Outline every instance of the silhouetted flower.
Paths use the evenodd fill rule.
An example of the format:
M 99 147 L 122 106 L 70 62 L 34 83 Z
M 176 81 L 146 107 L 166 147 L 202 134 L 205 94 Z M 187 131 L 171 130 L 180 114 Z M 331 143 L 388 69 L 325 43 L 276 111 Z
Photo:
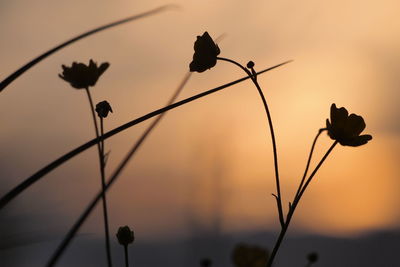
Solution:
M 72 66 L 68 67 L 64 65 L 62 65 L 63 70 L 62 74 L 59 74 L 59 77 L 66 81 L 70 83 L 71 86 L 77 89 L 82 89 L 87 88 L 95 85 L 98 79 L 105 71 L 109 67 L 109 63 L 106 62 L 101 64 L 98 68 L 97 64 L 91 59 L 88 66 L 82 63 L 73 62 Z
M 126 246 L 134 241 L 134 232 L 127 226 L 122 226 L 124 227 L 119 227 L 119 229 L 116 235 L 118 240 L 121 245 Z
M 258 246 L 251 246 L 243 243 L 239 243 L 241 244 L 236 245 L 234 249 L 232 255 L 232 259 L 235 267 L 265 267 L 267 264 L 269 258 L 269 254 L 268 250 L 265 249 Z
M 220 53 L 220 49 L 214 42 L 208 33 L 209 32 L 205 32 L 202 36 L 197 36 L 197 39 L 194 45 L 195 52 L 193 56 L 193 60 L 190 64 L 190 72 L 202 72 L 215 66 L 216 65 L 217 57 Z
M 204 258 L 200 261 L 200 265 L 203 267 L 210 267 L 212 265 L 212 261 L 208 258 Z
M 332 104 L 331 109 L 331 122 L 327 118 L 326 122 L 328 133 L 331 139 L 338 141 L 341 145 L 348 146 L 359 146 L 365 144 L 372 139 L 372 135 L 360 135 L 366 126 L 364 121 L 362 117 L 357 115 L 353 114 L 348 115 L 348 111 L 343 107 L 338 109 L 335 104 Z
M 312 263 L 310 264 L 317 262 L 319 257 L 318 254 L 319 253 L 313 252 L 311 254 L 310 252 L 307 256 L 307 260 L 308 258 L 309 263 Z
M 109 112 L 113 112 L 111 107 L 109 103 L 106 101 L 101 101 L 96 105 L 96 109 L 95 109 L 99 117 L 105 118 L 107 117 Z

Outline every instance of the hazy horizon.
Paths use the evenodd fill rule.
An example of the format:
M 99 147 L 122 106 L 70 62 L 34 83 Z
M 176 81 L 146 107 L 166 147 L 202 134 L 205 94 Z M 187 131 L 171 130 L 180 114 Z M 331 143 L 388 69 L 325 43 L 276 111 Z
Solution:
M 91 90 L 96 102 L 108 100 L 115 111 L 104 122 L 108 130 L 163 106 L 187 72 L 193 53 L 195 37 L 207 30 L 213 38 L 224 36 L 219 42 L 221 56 L 234 59 L 244 64 L 253 59 L 257 71 L 291 59 L 292 63 L 258 77 L 269 103 L 276 132 L 285 211 L 301 178 L 312 141 L 319 128 L 324 127 L 332 103 L 364 117 L 367 126 L 364 132 L 373 136 L 373 140 L 361 147 L 336 147 L 308 189 L 295 215 L 290 232 L 339 238 L 356 237 L 369 233 L 400 230 L 400 167 L 398 163 L 400 145 L 399 74 L 400 21 L 397 14 L 400 2 L 392 0 L 361 2 L 355 0 L 327 2 L 309 0 L 300 2 L 286 0 L 277 2 L 255 1 L 173 1 L 180 7 L 99 33 L 61 50 L 27 72 L 3 91 L 0 98 L 0 121 L 2 125 L 0 144 L 0 195 L 4 194 L 24 179 L 52 160 L 94 137 L 93 128 L 85 92 L 72 88 L 58 77 L 62 64 L 69 65 L 74 61 L 88 63 L 90 58 L 99 63 L 110 62 L 110 67 Z M 189 235 L 195 227 L 218 227 L 222 233 L 237 233 L 249 231 L 271 231 L 277 233 L 279 226 L 274 198 L 275 186 L 270 136 L 261 101 L 251 83 L 247 81 L 169 112 L 138 152 L 109 193 L 110 224 L 113 234 L 120 225 L 130 225 L 146 240 Z M 75 35 L 100 25 L 163 5 L 166 1 L 90 0 L 82 1 L 14 0 L 0 2 L 2 41 L 0 45 L 0 80 L 37 55 Z M 92 148 L 50 173 L 0 212 L 3 222 L 19 221 L 13 230 L 2 229 L 2 233 L 21 235 L 25 230 L 41 236 L 63 236 L 100 187 L 96 149 Z M 192 76 L 179 99 L 184 98 L 244 76 L 241 71 L 225 62 L 218 62 L 213 69 Z M 108 176 L 150 122 L 146 122 L 107 140 L 105 149 L 111 151 L 107 166 Z M 103 228 L 99 206 L 80 232 L 101 237 Z M 312 167 L 333 141 L 324 133 L 319 139 Z

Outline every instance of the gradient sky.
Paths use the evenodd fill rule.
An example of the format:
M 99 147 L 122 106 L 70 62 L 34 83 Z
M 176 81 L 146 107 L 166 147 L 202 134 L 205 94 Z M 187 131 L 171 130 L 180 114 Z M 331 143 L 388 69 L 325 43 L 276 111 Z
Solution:
M 91 58 L 100 63 L 106 61 L 112 64 L 92 90 L 95 101 L 109 100 L 115 112 L 106 120 L 106 129 L 110 129 L 164 105 L 188 69 L 196 36 L 208 31 L 213 38 L 226 34 L 219 43 L 221 55 L 244 63 L 253 59 L 258 70 L 291 59 L 295 61 L 258 78 L 268 99 L 276 131 L 284 200 L 289 202 L 301 177 L 311 143 L 318 129 L 324 127 L 332 102 L 364 117 L 368 128 L 364 131 L 375 138 L 368 144 L 357 148 L 338 146 L 323 166 L 300 204 L 291 227 L 296 230 L 334 236 L 348 236 L 376 230 L 398 229 L 400 222 L 400 168 L 398 163 L 400 143 L 400 111 L 398 106 L 400 79 L 400 21 L 398 17 L 400 2 L 395 0 L 373 1 L 340 0 L 336 1 L 231 1 L 173 1 L 179 8 L 108 30 L 74 44 L 43 61 L 5 89 L 0 98 L 1 146 L 0 156 L 1 180 L 0 194 L 4 193 L 44 165 L 93 137 L 93 128 L 85 93 L 72 88 L 58 77 L 62 64 L 70 65 L 73 61 L 88 62 Z M 271 145 L 263 107 L 255 89 L 250 82 L 245 82 L 170 112 L 146 142 L 109 193 L 111 221 L 112 228 L 127 224 L 133 226 L 140 235 L 147 238 L 188 234 L 194 225 L 207 227 L 216 224 L 225 232 L 258 229 L 277 230 L 276 208 L 271 193 L 275 191 Z M 88 0 L 84 1 L 14 0 L 0 2 L 0 59 L 0 80 L 4 78 L 27 61 L 68 38 L 102 24 L 162 5 L 166 1 Z M 61 237 L 100 187 L 96 149 L 92 148 L 51 173 L 2 211 L 11 218 L 27 218 L 21 224 L 21 229 L 43 233 L 50 231 Z M 218 62 L 216 67 L 201 74 L 195 73 L 182 94 L 183 98 L 244 76 L 239 69 L 225 62 Z M 107 172 L 112 171 L 148 123 L 144 123 L 106 141 L 106 147 L 111 151 Z M 99 208 L 81 231 L 100 234 L 102 230 Z M 332 142 L 325 134 L 320 139 L 314 159 L 320 158 Z

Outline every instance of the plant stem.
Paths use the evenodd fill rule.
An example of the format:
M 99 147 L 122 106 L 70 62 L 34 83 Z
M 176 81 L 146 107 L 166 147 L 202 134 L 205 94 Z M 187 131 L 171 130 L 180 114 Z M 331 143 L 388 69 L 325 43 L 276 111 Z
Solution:
M 129 267 L 129 263 L 128 250 L 128 245 L 124 245 L 125 262 L 125 266 L 128 267 Z
M 104 122 L 103 117 L 100 117 L 100 136 L 103 136 L 104 132 Z M 104 146 L 104 140 L 103 138 L 100 142 L 101 152 L 102 150 L 103 164 L 103 169 L 105 164 L 104 159 L 104 154 L 105 156 L 104 151 L 105 151 Z
M 297 191 L 295 195 L 295 197 L 296 199 L 298 195 L 301 190 L 305 180 L 310 164 L 312 157 L 313 152 L 318 138 L 323 131 L 327 129 L 325 127 L 324 129 L 320 129 L 317 134 L 313 141 L 309 156 L 307 161 L 306 168 Z
M 257 81 L 256 76 L 252 74 L 249 70 L 237 62 L 233 60 L 227 58 L 217 57 L 218 60 L 226 61 L 232 63 L 242 69 L 251 79 L 255 85 L 262 100 L 267 117 L 271 136 L 273 151 L 275 178 L 276 183 L 277 195 L 274 195 L 276 199 L 277 203 L 278 213 L 279 217 L 279 221 L 282 228 L 284 225 L 284 221 L 282 203 L 279 174 L 278 165 L 278 160 L 276 142 L 271 115 L 264 95 L 260 86 Z
M 96 135 L 97 140 L 101 140 L 97 144 L 99 160 L 101 178 L 102 192 L 103 213 L 104 225 L 105 237 L 105 241 L 107 260 L 108 267 L 112 267 L 112 263 L 110 246 L 109 231 L 107 204 L 105 190 L 106 186 L 105 177 L 104 154 L 104 140 L 100 139 L 99 131 L 96 117 L 95 110 L 93 102 L 89 88 L 84 89 L 87 93 L 91 109 L 92 116 L 94 124 Z M 101 117 L 101 137 L 103 134 L 103 122 Z
M 292 217 L 299 202 L 306 189 L 314 176 L 333 149 L 337 144 L 339 142 L 335 141 L 324 155 L 307 180 L 299 194 L 294 200 L 288 213 L 286 221 L 284 225 L 282 228 L 274 247 L 269 259 L 267 266 L 267 267 L 271 267 L 275 257 L 279 249 L 291 221 Z
M 88 217 L 100 199 L 103 192 L 101 192 L 95 196 L 95 197 L 78 219 L 67 234 L 55 252 L 52 256 L 47 266 L 48 267 L 54 266 L 69 244 L 77 232 Z M 131 149 L 125 157 L 111 176 L 108 182 L 105 186 L 104 192 L 106 192 L 116 180 L 119 176 L 119 175 L 135 153 L 139 149 L 141 145 L 150 133 L 165 115 L 167 113 L 161 113 L 145 131 L 141 136 L 135 143 Z M 192 73 L 187 73 L 181 83 L 175 91 L 173 95 L 168 102 L 169 105 L 174 102 L 185 85 L 189 79 Z
M 39 170 L 9 191 L 9 192 L 2 196 L 0 200 L 0 210 L 5 207 L 8 203 L 32 185 L 38 181 L 44 176 L 61 165 L 82 152 L 97 144 L 100 140 L 96 138 L 83 144 L 58 158 Z M 160 114 L 196 100 L 206 96 L 217 92 L 236 84 L 251 78 L 247 76 L 225 84 L 190 97 L 182 100 L 170 105 L 151 112 L 113 129 L 104 134 L 100 139 L 105 140 L 135 125 L 145 121 Z M 290 60 L 258 72 L 258 75 L 269 71 L 291 62 Z
M 28 70 L 38 63 L 52 54 L 65 47 L 79 40 L 89 36 L 93 34 L 115 26 L 132 21 L 138 19 L 151 15 L 156 14 L 167 9 L 168 8 L 174 5 L 165 5 L 154 9 L 126 18 L 104 25 L 79 35 L 51 49 L 47 51 L 43 54 L 37 57 L 20 68 L 11 74 L 0 83 L 0 92 L 21 75 Z

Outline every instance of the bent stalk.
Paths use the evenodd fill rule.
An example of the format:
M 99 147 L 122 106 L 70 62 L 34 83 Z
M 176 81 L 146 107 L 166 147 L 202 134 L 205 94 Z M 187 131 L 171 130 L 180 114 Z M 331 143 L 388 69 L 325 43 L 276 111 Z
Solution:
M 307 180 L 300 192 L 298 196 L 296 196 L 290 209 L 288 212 L 287 218 L 285 223 L 281 230 L 270 257 L 268 262 L 267 267 L 271 267 L 285 235 L 287 231 L 293 215 L 298 204 L 306 189 L 313 178 L 321 166 L 338 142 L 336 141 L 335 141 L 328 150 L 322 158 Z
M 282 200 L 281 195 L 279 175 L 278 166 L 278 160 L 276 142 L 273 126 L 272 120 L 266 99 L 259 84 L 258 84 L 255 71 L 252 73 L 242 65 L 235 61 L 227 58 L 217 57 L 217 59 L 229 62 L 237 66 L 243 70 L 251 79 L 256 87 L 259 94 L 263 103 L 264 107 L 267 117 L 270 131 L 273 150 L 275 176 L 277 195 L 272 194 L 276 197 L 279 220 L 282 228 L 284 225 L 284 221 L 282 205 Z
M 99 142 L 107 139 L 133 126 L 149 119 L 169 110 L 173 109 L 198 99 L 217 92 L 236 84 L 245 81 L 251 77 L 247 76 L 228 83 L 193 96 L 177 102 L 173 104 L 154 111 L 131 121 L 109 131 L 99 138 L 99 140 L 96 138 L 85 143 L 55 160 L 38 171 L 26 179 L 3 196 L 0 200 L 0 210 L 5 207 L 8 203 L 32 185 L 38 181 L 44 176 L 61 165 L 82 152 L 95 145 Z M 269 71 L 291 62 L 290 60 L 263 70 L 257 73 L 258 75 Z

